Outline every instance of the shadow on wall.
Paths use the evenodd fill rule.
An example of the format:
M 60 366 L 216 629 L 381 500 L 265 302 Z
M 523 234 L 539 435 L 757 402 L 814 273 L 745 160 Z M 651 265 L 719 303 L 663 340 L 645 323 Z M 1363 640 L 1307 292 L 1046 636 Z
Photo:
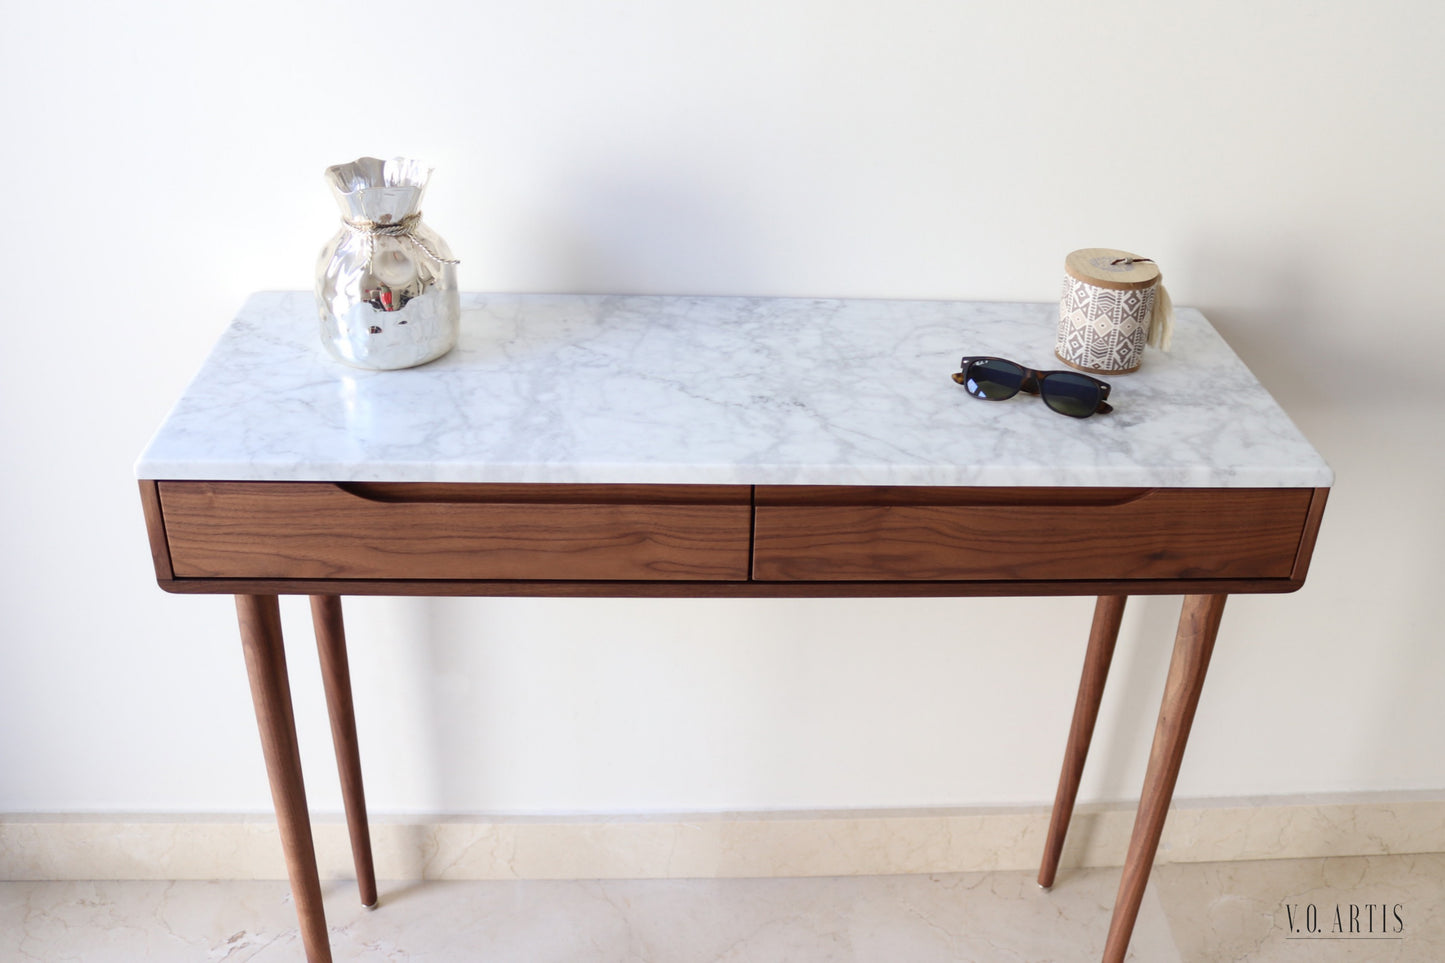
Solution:
M 497 627 L 486 618 L 490 609 L 469 599 L 429 598 L 419 600 L 423 614 L 423 632 L 412 644 L 421 668 L 416 678 L 424 683 L 414 705 L 426 706 L 419 729 L 427 737 L 417 751 L 425 754 L 424 770 L 428 775 L 427 802 L 442 812 L 466 811 L 465 801 L 473 795 L 478 781 L 485 785 L 496 764 L 496 753 L 488 741 L 507 736 L 496 697 L 488 698 L 488 690 L 507 677 L 506 667 L 495 663 Z M 477 724 L 470 726 L 457 725 L 459 719 Z M 465 628 L 469 615 L 475 626 Z
M 1187 301 L 1201 309 L 1245 363 L 1288 411 L 1295 405 L 1310 409 L 1398 403 L 1433 396 L 1438 377 L 1426 368 L 1445 348 L 1445 331 L 1424 315 L 1430 308 L 1420 279 L 1421 298 L 1415 300 L 1407 289 L 1395 287 L 1389 272 L 1373 257 L 1361 264 L 1352 251 L 1296 231 L 1276 238 L 1249 242 L 1201 240 L 1183 250 L 1196 296 Z M 1318 238 L 1339 232 L 1320 230 Z
M 1439 445 L 1420 442 L 1439 435 L 1437 361 L 1445 350 L 1445 327 L 1439 326 L 1429 272 L 1414 269 L 1420 251 L 1403 251 L 1383 239 L 1342 241 L 1339 225 L 1304 225 L 1245 243 L 1203 240 L 1186 252 L 1200 291 L 1229 291 L 1229 299 L 1201 296 L 1196 303 L 1322 453 L 1337 475 L 1305 588 L 1312 609 L 1292 617 L 1292 629 L 1308 641 L 1295 644 L 1308 660 L 1292 684 L 1329 691 L 1339 704 L 1320 703 L 1320 717 L 1344 712 L 1349 726 L 1336 726 L 1332 769 L 1352 780 L 1408 789 L 1421 770 L 1393 749 L 1402 731 L 1437 731 L 1443 716 L 1438 695 L 1439 668 L 1445 661 L 1434 634 L 1420 628 L 1432 623 L 1438 577 L 1445 569 L 1445 516 L 1438 503 L 1445 486 L 1445 460 Z M 1317 738 L 1320 719 L 1304 719 L 1293 739 Z
M 1219 244 L 1200 245 L 1189 253 L 1190 265 L 1198 278 L 1213 279 L 1220 289 L 1237 293 L 1228 301 L 1207 296 L 1197 299 L 1200 309 L 1255 375 L 1283 403 L 1287 398 L 1313 407 L 1331 401 L 1317 375 L 1320 353 L 1327 349 L 1320 331 L 1322 316 L 1327 314 L 1326 295 L 1319 282 L 1318 269 L 1310 253 L 1293 243 L 1280 245 L 1266 257 L 1252 248 Z
M 758 256 L 767 246 L 758 235 L 758 212 L 747 211 L 725 183 L 711 182 L 705 174 L 672 168 L 647 171 L 642 166 L 618 165 L 612 168 L 581 169 L 576 179 L 559 185 L 553 203 L 534 218 L 532 235 L 519 239 L 515 256 L 526 260 L 507 273 L 534 278 L 538 289 L 607 294 L 765 294 L 780 287 Z
M 1182 602 L 1179 596 L 1134 596 L 1128 600 L 1102 703 L 1100 719 L 1085 768 L 1085 779 L 1095 787 L 1092 795 L 1111 804 L 1138 799 L 1143 768 L 1149 752 L 1163 694 L 1163 683 L 1171 656 Z M 1080 671 L 1088 625 L 1081 625 L 1078 658 Z M 1087 839 L 1081 838 L 1076 844 L 1086 847 Z M 1104 728 L 1106 718 L 1110 723 L 1108 730 Z

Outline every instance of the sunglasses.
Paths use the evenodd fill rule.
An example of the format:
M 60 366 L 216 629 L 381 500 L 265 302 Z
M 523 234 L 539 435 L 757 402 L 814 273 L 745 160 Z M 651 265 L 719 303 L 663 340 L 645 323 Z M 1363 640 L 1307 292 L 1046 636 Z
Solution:
M 961 362 L 961 371 L 952 375 L 954 381 L 964 386 L 973 397 L 998 401 L 1012 398 L 1021 391 L 1039 395 L 1046 405 L 1054 411 L 1074 418 L 1085 418 L 1097 413 L 1108 413 L 1114 409 L 1105 400 L 1110 394 L 1110 385 L 1098 379 L 1073 371 L 1042 371 L 1026 368 L 1014 362 L 998 358 L 965 356 Z

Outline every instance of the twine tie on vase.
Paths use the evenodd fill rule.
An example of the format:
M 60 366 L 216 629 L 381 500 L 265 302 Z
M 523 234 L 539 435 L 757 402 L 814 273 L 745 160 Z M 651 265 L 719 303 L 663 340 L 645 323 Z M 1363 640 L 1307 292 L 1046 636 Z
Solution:
M 1168 352 L 1172 344 L 1173 324 L 1173 310 L 1172 301 L 1163 283 L 1161 270 L 1155 289 L 1155 296 L 1148 321 L 1147 344 Z M 1110 265 L 1141 263 L 1157 263 L 1151 258 L 1122 257 L 1111 260 Z
M 342 218 L 343 225 L 352 233 L 361 236 L 366 247 L 365 258 L 369 261 L 373 256 L 376 236 L 386 236 L 404 239 L 416 248 L 431 261 L 439 266 L 446 264 L 460 264 L 458 259 L 442 257 L 435 252 L 415 233 L 415 228 L 421 223 L 422 217 L 421 211 L 407 216 L 394 223 L 385 224 L 363 219 Z

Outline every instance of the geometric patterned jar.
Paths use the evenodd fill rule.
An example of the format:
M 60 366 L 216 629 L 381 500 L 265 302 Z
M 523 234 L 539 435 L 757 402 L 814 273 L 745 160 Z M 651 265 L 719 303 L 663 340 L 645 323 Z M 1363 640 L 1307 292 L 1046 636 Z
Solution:
M 1168 309 L 1168 298 L 1160 283 L 1161 272 L 1153 262 L 1120 250 L 1091 248 L 1074 251 L 1067 256 L 1055 355 L 1070 367 L 1098 374 L 1119 374 L 1134 371 L 1140 366 L 1146 342 L 1160 344 L 1166 334 L 1165 325 Z

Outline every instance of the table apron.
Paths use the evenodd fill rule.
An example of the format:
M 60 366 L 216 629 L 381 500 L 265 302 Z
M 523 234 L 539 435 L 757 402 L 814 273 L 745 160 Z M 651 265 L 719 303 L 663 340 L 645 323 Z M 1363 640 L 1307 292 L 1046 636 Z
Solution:
M 354 484 L 318 482 L 142 481 L 141 486 L 158 580 L 168 592 L 193 593 L 588 596 L 772 597 L 1169 594 L 1289 592 L 1303 584 L 1328 489 L 1297 488 L 953 488 L 805 486 Z

